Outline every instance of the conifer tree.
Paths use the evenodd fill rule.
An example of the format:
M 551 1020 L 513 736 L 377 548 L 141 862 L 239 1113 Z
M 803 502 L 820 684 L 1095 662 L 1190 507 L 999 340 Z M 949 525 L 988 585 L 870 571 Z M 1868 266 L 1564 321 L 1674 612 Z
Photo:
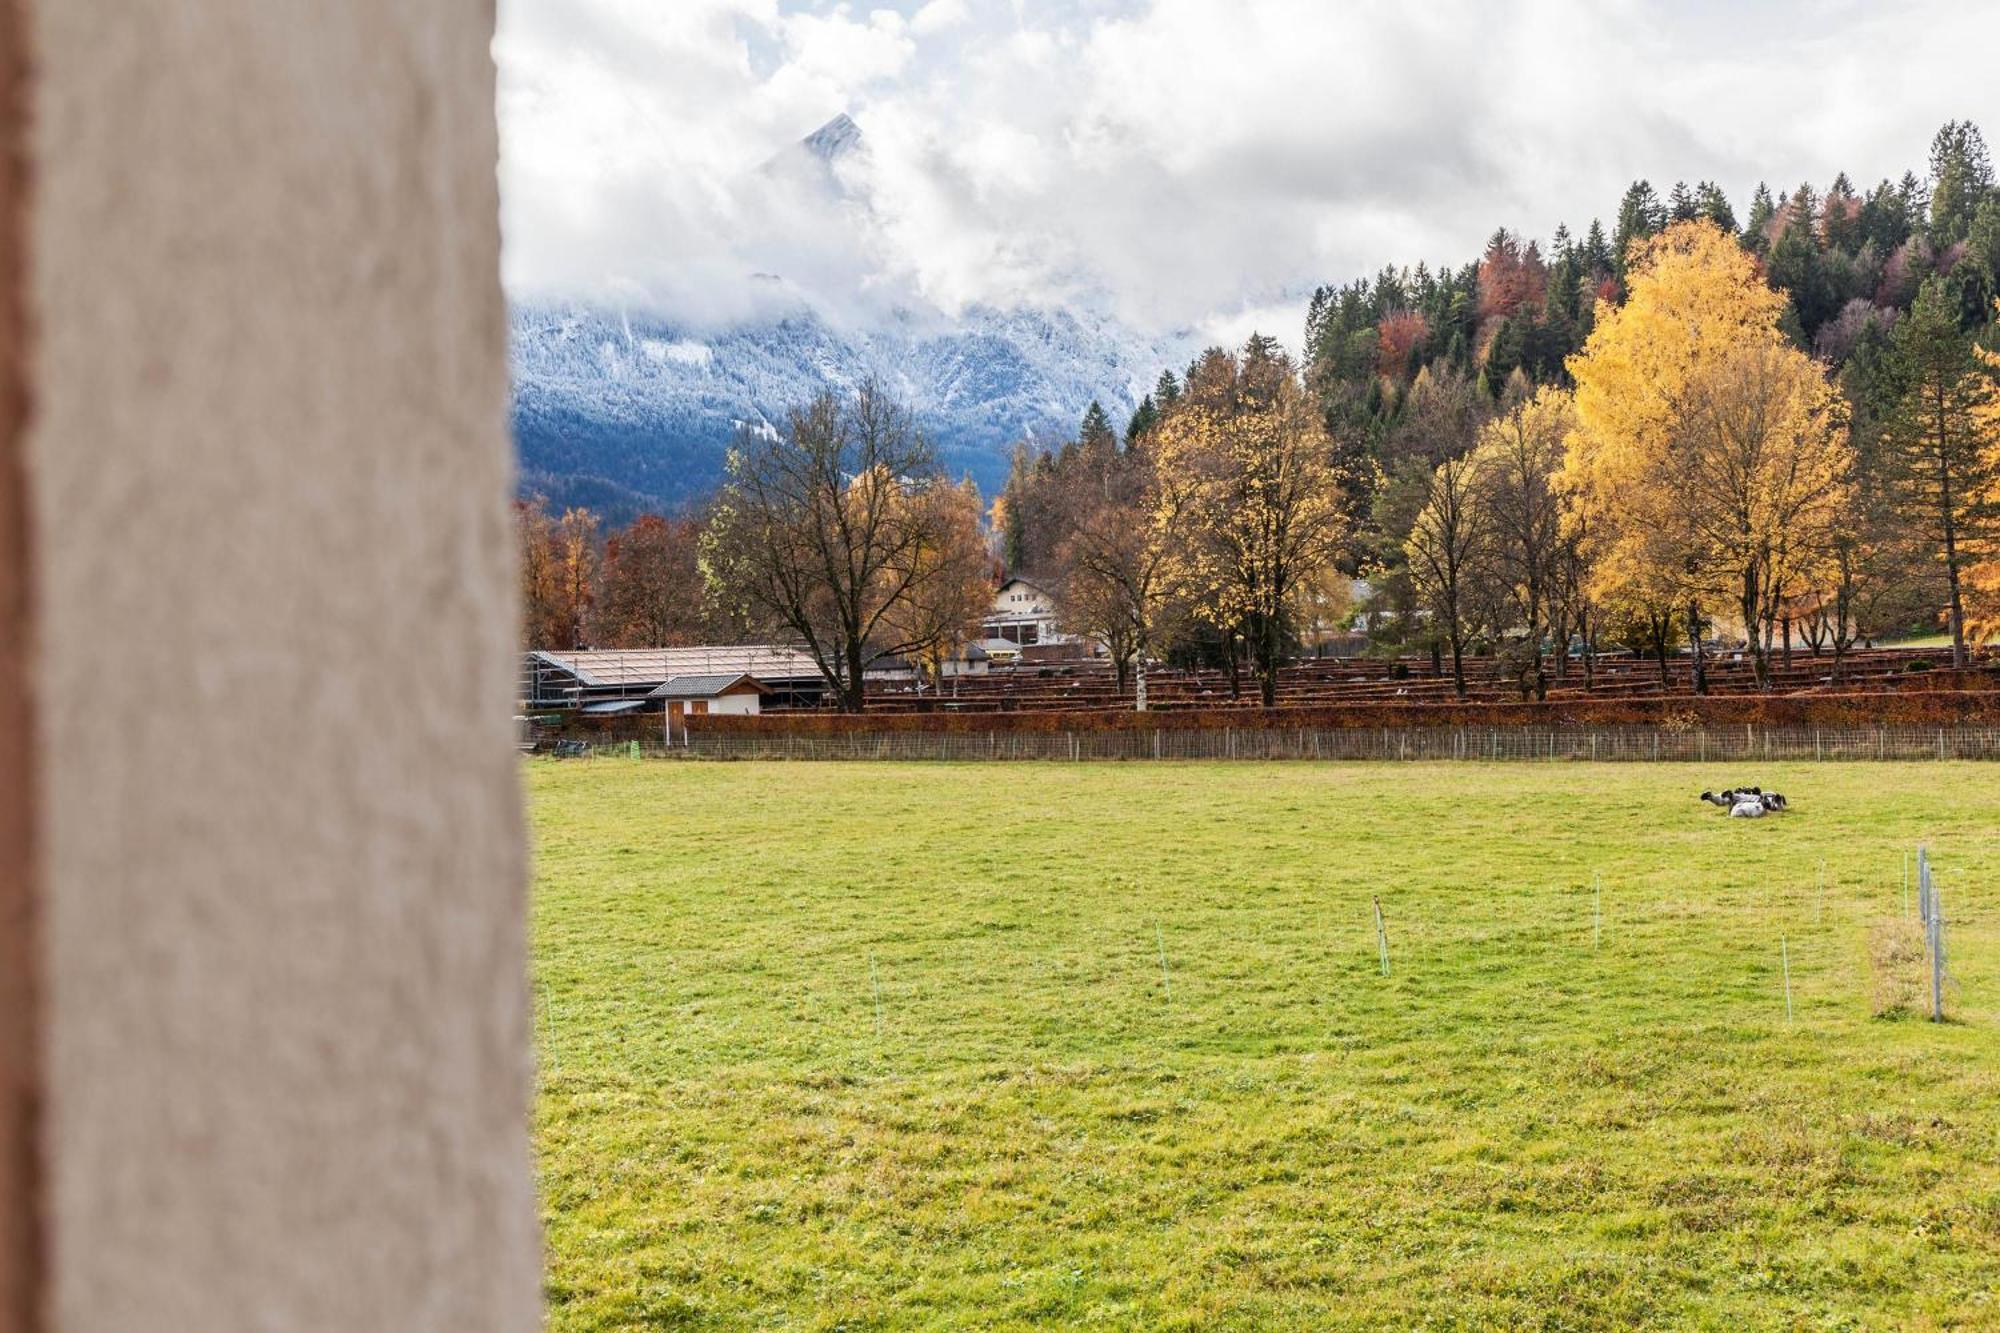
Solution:
M 1632 242 L 1652 236 L 1661 230 L 1666 220 L 1665 210 L 1648 182 L 1642 179 L 1634 182 L 1627 190 L 1621 202 L 1613 238 L 1615 246 L 1614 263 L 1617 273 L 1623 278 Z
M 1158 412 L 1152 396 L 1148 395 L 1142 398 L 1129 420 L 1125 436 L 1125 442 L 1128 449 L 1141 440 L 1152 428 L 1158 420 Z
M 1698 216 L 1733 234 L 1737 229 L 1737 222 L 1726 194 L 1716 182 L 1704 180 L 1697 188 L 1696 197 Z
M 1117 445 L 1117 437 L 1108 417 L 1099 401 L 1093 399 L 1085 412 L 1079 429 L 1078 442 L 1085 452 L 1115 452 Z
M 1932 243 L 1940 249 L 1965 239 L 1979 206 L 1993 190 L 1994 176 L 1990 156 L 1979 129 L 1971 121 L 1953 121 L 1940 128 L 1931 147 L 1929 205 Z
M 1910 311 L 1892 332 L 1893 368 L 1900 390 L 1899 400 L 1883 424 L 1884 463 L 1906 521 L 1925 533 L 1944 574 L 1954 666 L 1967 664 L 1962 572 L 1991 534 L 1993 489 L 2000 478 L 2000 454 L 1992 438 L 1993 384 L 1959 325 L 1958 314 L 1943 283 L 1935 277 L 1925 281 Z

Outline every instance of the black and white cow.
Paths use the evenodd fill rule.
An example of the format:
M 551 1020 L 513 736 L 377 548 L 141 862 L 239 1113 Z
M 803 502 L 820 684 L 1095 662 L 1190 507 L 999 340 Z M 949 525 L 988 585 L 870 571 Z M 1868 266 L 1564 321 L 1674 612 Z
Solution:
M 1769 813 L 1783 812 L 1788 809 L 1788 803 L 1782 794 L 1775 792 L 1765 792 L 1759 787 L 1752 786 L 1725 790 L 1719 792 L 1705 791 L 1699 795 L 1701 800 L 1726 810 L 1731 817 L 1757 818 Z

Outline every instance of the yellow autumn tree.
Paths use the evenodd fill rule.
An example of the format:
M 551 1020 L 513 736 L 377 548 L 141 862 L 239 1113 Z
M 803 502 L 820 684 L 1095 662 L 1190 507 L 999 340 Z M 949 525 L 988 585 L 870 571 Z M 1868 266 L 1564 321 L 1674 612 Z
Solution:
M 1342 551 L 1350 526 L 1340 472 L 1321 412 L 1306 394 L 1290 359 L 1271 339 L 1252 336 L 1240 358 L 1214 350 L 1199 362 L 1181 399 L 1154 429 L 1154 525 L 1170 561 L 1170 582 L 1179 597 L 1223 634 L 1248 639 L 1264 705 L 1275 705 L 1277 671 L 1296 621 L 1297 598 Z
M 1484 515 L 1489 580 L 1508 623 L 1498 626 L 1511 647 L 1506 651 L 1523 692 L 1546 698 L 1547 679 L 1542 644 L 1551 631 L 1561 597 L 1565 561 L 1571 553 L 1565 544 L 1561 498 L 1555 480 L 1563 461 L 1565 444 L 1576 423 L 1571 394 L 1546 386 L 1531 397 L 1513 396 L 1500 415 L 1483 426 L 1473 456 L 1477 478 L 1474 502 Z
M 1594 578 L 1605 601 L 1620 600 L 1630 588 L 1675 589 L 1684 599 L 1701 688 L 1700 629 L 1717 604 L 1732 610 L 1743 626 L 1760 687 L 1769 687 L 1771 628 L 1787 596 L 1828 546 L 1851 484 L 1853 459 L 1842 401 L 1818 364 L 1788 343 L 1778 327 L 1786 298 L 1763 282 L 1752 260 L 1727 233 L 1707 222 L 1690 222 L 1635 244 L 1628 262 L 1629 300 L 1621 307 L 1601 306 L 1591 337 L 1568 364 L 1575 383 L 1576 426 L 1567 443 L 1561 483 L 1576 517 L 1591 524 L 1598 550 Z
M 1979 644 L 2000 640 L 2000 549 L 1989 549 L 1979 554 L 1967 570 L 1965 581 L 1965 637 Z M 1982 438 L 1986 475 L 1995 479 L 1981 498 L 1989 512 L 2000 512 L 2000 393 L 1988 393 L 1974 414 Z M 1988 374 L 2000 380 L 2000 352 L 1975 346 L 1975 356 Z M 1995 301 L 1996 315 L 2000 315 L 2000 300 Z
M 1480 500 L 1482 461 L 1476 452 L 1446 457 L 1424 478 L 1421 504 L 1403 548 L 1417 607 L 1430 621 L 1449 650 L 1455 695 L 1460 700 L 1467 698 L 1464 657 L 1468 637 L 1490 624 L 1480 597 L 1488 588 L 1483 576 L 1489 562 L 1490 512 Z
M 948 664 L 971 641 L 992 604 L 994 584 L 992 562 L 980 524 L 981 503 L 976 487 L 969 479 L 955 485 L 939 481 L 926 486 L 901 485 L 894 493 L 895 520 L 914 534 L 906 548 L 880 572 L 884 595 L 897 591 L 883 617 L 880 638 L 901 645 L 901 650 L 936 688 L 942 689 Z

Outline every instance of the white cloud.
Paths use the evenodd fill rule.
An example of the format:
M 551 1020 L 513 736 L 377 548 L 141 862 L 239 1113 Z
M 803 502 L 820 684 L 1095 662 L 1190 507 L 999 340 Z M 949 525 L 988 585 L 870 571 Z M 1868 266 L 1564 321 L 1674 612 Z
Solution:
M 766 0 L 503 0 L 500 62 L 508 284 L 517 295 L 625 293 L 698 323 L 741 318 L 779 297 L 869 313 L 899 303 L 1091 301 L 1144 326 L 1237 328 L 1245 318 L 1282 318 L 1310 284 L 1368 275 L 1385 263 L 1464 262 L 1498 224 L 1536 235 L 1610 216 L 1629 180 L 1718 179 L 1741 208 L 1759 177 L 1782 189 L 1846 169 L 1860 184 L 1922 166 L 1931 130 L 1947 118 L 1972 115 L 2000 133 L 2000 104 L 1983 64 L 2000 42 L 2000 8 L 1929 1 L 1789 0 L 1750 11 L 1711 0 L 1328 5 L 1321 0 L 1023 0 L 870 6 Z M 866 205 L 778 199 L 760 163 L 843 109 L 861 124 L 869 152 L 843 170 Z
M 911 18 L 910 29 L 920 36 L 929 36 L 971 21 L 972 14 L 966 0 L 930 0 Z

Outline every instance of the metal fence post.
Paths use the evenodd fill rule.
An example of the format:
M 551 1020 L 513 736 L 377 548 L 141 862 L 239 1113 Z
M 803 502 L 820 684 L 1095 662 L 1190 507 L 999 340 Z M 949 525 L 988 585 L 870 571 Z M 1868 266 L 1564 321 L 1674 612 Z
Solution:
M 1944 1021 L 1943 993 L 1945 976 L 1945 926 L 1944 919 L 1935 888 L 1931 896 L 1932 917 L 1929 928 L 1929 941 L 1931 960 L 1932 1022 Z
M 1375 920 L 1377 927 L 1381 974 L 1386 977 L 1390 974 L 1390 960 L 1386 934 L 1386 924 L 1378 896 L 1372 898 Z

